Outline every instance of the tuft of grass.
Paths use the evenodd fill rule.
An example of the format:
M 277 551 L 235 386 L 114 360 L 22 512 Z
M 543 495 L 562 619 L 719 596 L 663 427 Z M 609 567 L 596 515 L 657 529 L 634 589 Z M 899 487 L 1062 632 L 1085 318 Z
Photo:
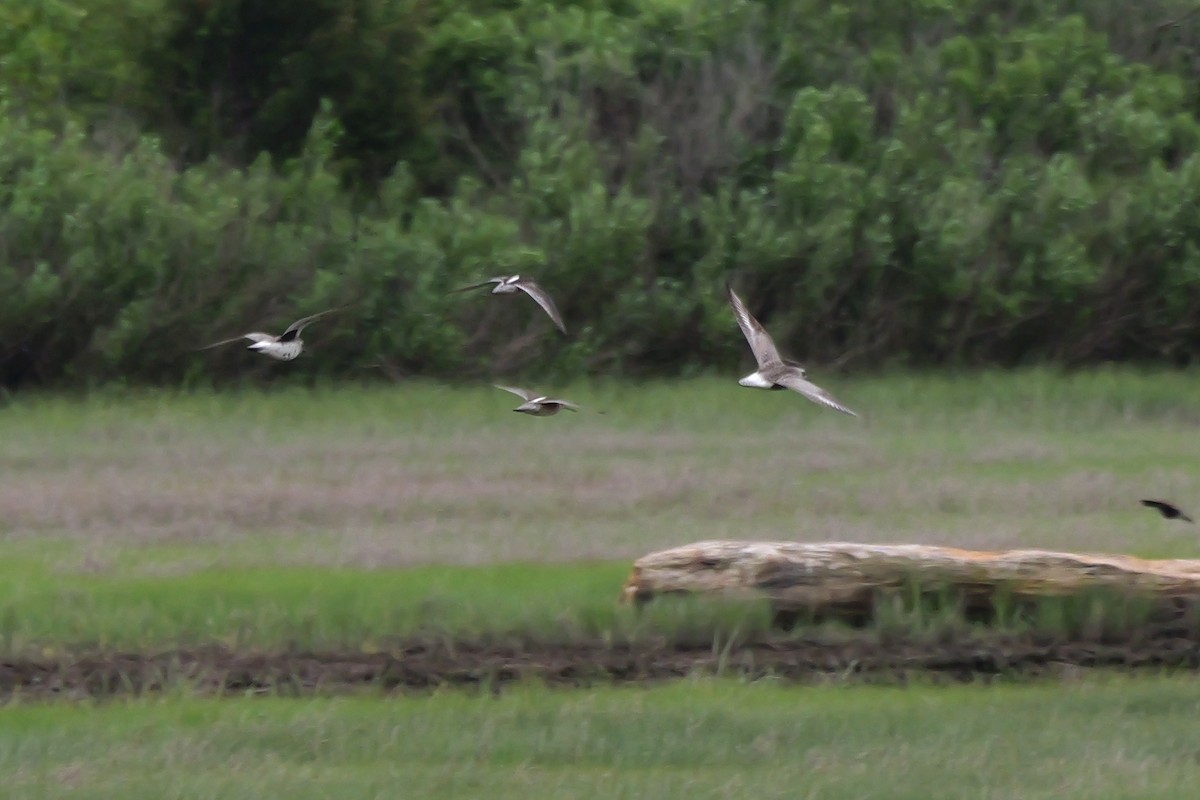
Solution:
M 529 638 L 543 642 L 609 640 L 662 637 L 681 642 L 705 642 L 730 630 L 742 637 L 767 631 L 770 621 L 767 604 L 698 597 L 655 603 L 640 611 L 617 603 L 618 591 L 628 571 L 624 564 L 543 565 L 509 564 L 491 567 L 425 567 L 393 572 L 303 568 L 203 571 L 177 576 L 85 576 L 66 584 L 29 570 L 0 568 L 0 618 L 0 653 L 49 656 L 85 651 L 144 650 L 219 644 L 235 650 L 382 650 L 397 640 L 410 637 L 483 642 L 503 637 Z
M 968 604 L 959 592 L 948 588 L 937 590 L 913 580 L 900 590 L 884 594 L 875 601 L 870 628 L 883 635 L 897 635 L 909 638 L 944 639 L 984 630 L 1010 634 L 1034 634 L 1062 641 L 1112 641 L 1132 642 L 1150 634 L 1156 625 L 1170 622 L 1179 630 L 1198 630 L 1194 603 L 1183 609 L 1150 594 L 1107 588 L 1091 588 L 1069 595 L 1036 597 L 1014 597 L 1011 591 L 1001 584 L 989 602 Z
M 429 566 L 394 572 L 299 567 L 201 571 L 177 576 L 81 576 L 68 584 L 22 564 L 0 566 L 0 655 L 46 658 L 98 651 L 156 651 L 218 644 L 235 651 L 332 650 L 367 653 L 384 651 L 402 639 L 421 638 L 454 643 L 505 640 L 556 643 L 607 641 L 612 643 L 661 642 L 691 647 L 711 646 L 725 652 L 750 642 L 793 636 L 839 639 L 846 628 L 836 620 L 817 624 L 805 619 L 789 634 L 773 629 L 770 603 L 701 596 L 662 596 L 640 609 L 617 603 L 618 590 L 628 572 L 625 564 L 510 564 L 487 567 Z M 1077 596 L 1026 601 L 1001 601 L 994 619 L 983 622 L 968 616 L 960 598 L 952 592 L 922 591 L 915 587 L 879 598 L 863 637 L 898 637 L 918 641 L 987 634 L 1042 634 L 1064 640 L 1137 640 L 1161 614 L 1148 598 L 1113 592 L 1088 592 Z M 1178 623 L 1196 629 L 1200 621 L 1184 614 Z

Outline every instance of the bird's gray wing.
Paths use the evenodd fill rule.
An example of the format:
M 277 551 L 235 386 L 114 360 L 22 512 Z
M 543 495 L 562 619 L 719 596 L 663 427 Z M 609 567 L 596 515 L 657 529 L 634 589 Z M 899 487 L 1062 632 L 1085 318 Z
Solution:
M 342 306 L 337 308 L 329 309 L 300 319 L 294 322 L 288 327 L 280 338 L 286 340 L 290 334 L 299 335 L 303 328 L 320 318 L 342 309 Z
M 516 286 L 524 291 L 535 300 L 550 317 L 561 332 L 566 333 L 566 328 L 560 313 L 552 299 L 544 289 L 534 281 L 529 279 L 518 279 Z
M 741 300 L 728 283 L 726 284 L 727 296 L 738 324 L 750 346 L 760 369 L 768 364 L 783 363 L 780 355 L 772 338 L 758 321 L 750 314 Z
M 801 394 L 812 401 L 846 414 L 857 417 L 858 414 L 833 397 L 830 393 L 803 377 L 799 371 L 789 370 L 775 380 L 776 383 Z
M 580 407 L 572 402 L 557 398 L 546 398 L 543 402 L 547 404 L 556 404 L 572 411 L 579 411 Z
M 514 394 L 522 398 L 524 401 L 529 402 L 539 395 L 528 390 L 522 388 L 503 385 L 493 384 L 494 387 Z
M 223 340 L 198 348 L 198 350 L 206 350 L 245 339 L 256 343 L 273 340 L 277 337 L 269 334 L 258 332 L 249 333 Z
M 494 277 L 483 281 L 466 286 L 451 290 L 451 293 L 456 293 L 463 292 L 489 285 L 502 283 L 507 278 L 503 277 Z

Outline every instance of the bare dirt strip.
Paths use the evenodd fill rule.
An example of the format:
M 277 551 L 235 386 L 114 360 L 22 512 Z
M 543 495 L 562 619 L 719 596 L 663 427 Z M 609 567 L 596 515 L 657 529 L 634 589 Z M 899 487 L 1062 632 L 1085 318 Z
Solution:
M 787 636 L 722 648 L 720 644 L 665 642 L 608 643 L 597 641 L 561 643 L 509 640 L 488 643 L 441 640 L 399 642 L 387 652 L 302 652 L 248 653 L 213 647 L 153 653 L 95 653 L 60 659 L 7 659 L 0 663 L 0 697 L 98 697 L 148 693 L 179 687 L 212 694 L 256 692 L 295 695 L 338 693 L 357 690 L 422 691 L 440 687 L 481 687 L 497 690 L 516 681 L 537 681 L 562 687 L 653 682 L 700 674 L 722 674 L 803 682 L 844 680 L 900 684 L 911 680 L 954 681 L 1064 677 L 1099 668 L 1122 670 L 1200 669 L 1200 636 L 1192 628 L 1165 626 L 1125 640 L 1064 641 L 1041 635 L 994 635 L 966 640 L 947 638 L 937 641 L 875 636 L 836 641 Z

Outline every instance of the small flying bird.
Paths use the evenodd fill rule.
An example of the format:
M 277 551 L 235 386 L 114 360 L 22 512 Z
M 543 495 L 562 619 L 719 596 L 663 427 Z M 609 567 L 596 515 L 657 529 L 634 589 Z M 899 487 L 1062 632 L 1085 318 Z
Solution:
M 543 395 L 539 395 L 531 391 L 521 388 L 494 384 L 495 388 L 502 389 L 520 397 L 525 401 L 512 411 L 538 416 L 552 416 L 564 409 L 576 412 L 580 410 L 578 406 L 565 400 L 553 398 Z
M 318 319 L 341 309 L 340 306 L 294 321 L 280 336 L 259 332 L 253 332 L 214 343 L 198 349 L 205 350 L 245 339 L 254 342 L 247 347 L 277 360 L 288 361 L 295 359 L 303 351 L 303 342 L 299 335 L 305 327 Z
M 551 298 L 542 287 L 530 278 L 523 278 L 519 275 L 493 277 L 484 281 L 453 290 L 452 293 L 464 292 L 492 284 L 496 284 L 491 294 L 505 294 L 523 291 L 536 301 L 539 305 L 549 316 L 561 332 L 565 334 L 566 329 L 560 313 Z
M 814 402 L 852 416 L 859 415 L 841 403 L 828 392 L 807 380 L 806 370 L 799 364 L 781 357 L 773 340 L 763 327 L 747 310 L 741 300 L 728 284 L 726 284 L 727 295 L 739 326 L 748 342 L 758 364 L 757 370 L 739 380 L 739 384 L 746 387 L 774 390 L 790 389 L 799 393 Z
M 1185 522 L 1194 523 L 1193 519 L 1176 506 L 1166 501 L 1149 499 L 1141 499 L 1141 504 L 1147 507 L 1154 508 L 1158 510 L 1165 519 L 1179 519 Z

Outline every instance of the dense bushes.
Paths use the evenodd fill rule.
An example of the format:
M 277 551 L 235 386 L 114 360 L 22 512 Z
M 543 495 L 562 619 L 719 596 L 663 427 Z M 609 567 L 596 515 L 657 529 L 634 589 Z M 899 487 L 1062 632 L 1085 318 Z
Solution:
M 247 329 L 269 328 L 332 304 L 355 304 L 309 333 L 321 354 L 288 367 L 293 374 L 445 375 L 496 371 L 674 373 L 746 357 L 720 288 L 731 277 L 787 349 L 800 358 L 851 365 L 1126 359 L 1186 361 L 1200 344 L 1200 80 L 1194 59 L 1200 22 L 1182 3 L 951 0 L 838 3 L 583 0 L 570 5 L 529 0 L 296 0 L 285 15 L 269 0 L 90 2 L 19 0 L 0 11 L 0 380 L 76 383 L 117 378 L 164 383 L 278 371 L 235 348 L 195 355 L 188 348 Z M 563 341 L 529 304 L 446 292 L 460 283 L 506 271 L 535 273 L 559 300 L 572 334 Z

